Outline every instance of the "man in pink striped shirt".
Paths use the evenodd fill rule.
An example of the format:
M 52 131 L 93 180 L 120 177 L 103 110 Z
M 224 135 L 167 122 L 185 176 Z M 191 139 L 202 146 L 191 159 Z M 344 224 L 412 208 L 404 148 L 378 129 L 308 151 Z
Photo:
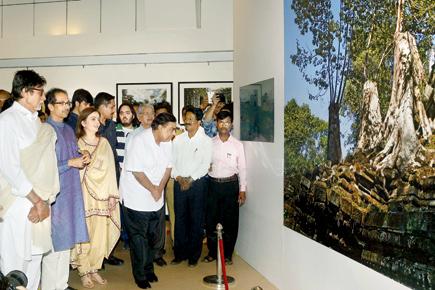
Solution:
M 239 218 L 239 206 L 243 205 L 246 199 L 246 164 L 243 144 L 230 134 L 232 127 L 232 113 L 228 111 L 222 111 L 217 114 L 217 125 L 218 135 L 212 139 L 213 148 L 212 163 L 211 169 L 209 173 L 209 193 L 207 199 L 206 224 L 208 255 L 204 258 L 204 262 L 210 262 L 216 259 L 217 253 L 217 238 L 215 233 L 217 223 L 221 223 L 224 230 L 223 238 L 224 244 L 225 261 L 227 265 L 232 265 L 232 256 L 237 238 Z

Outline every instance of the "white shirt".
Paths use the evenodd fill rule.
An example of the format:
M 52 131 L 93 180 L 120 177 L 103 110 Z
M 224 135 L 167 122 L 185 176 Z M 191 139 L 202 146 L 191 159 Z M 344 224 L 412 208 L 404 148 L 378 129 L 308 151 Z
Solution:
M 138 211 L 157 211 L 163 207 L 163 196 L 156 202 L 150 192 L 137 181 L 132 172 L 143 172 L 153 185 L 159 185 L 167 169 L 171 167 L 171 154 L 172 146 L 171 142 L 163 142 L 156 144 L 152 130 L 144 130 L 128 139 L 124 164 L 124 169 L 121 174 L 120 181 L 120 191 L 121 197 L 126 207 Z
M 176 137 L 173 142 L 173 162 L 172 177 L 175 178 L 178 176 L 185 177 L 191 177 L 195 180 L 200 178 L 206 175 L 211 164 L 212 152 L 212 144 L 211 139 L 205 133 L 203 128 L 199 126 L 198 130 L 192 138 L 189 138 L 187 131 Z
M 10 108 L 0 114 L 0 178 L 6 180 L 12 187 L 12 194 L 17 196 L 24 197 L 28 195 L 32 188 L 32 185 L 25 175 L 21 167 L 20 156 L 20 151 L 25 148 L 31 145 L 35 140 L 41 124 L 36 111 L 34 114 L 17 102 L 14 102 Z
M 125 146 L 126 146 L 125 148 L 127 149 L 127 145 L 129 142 L 133 137 L 134 136 L 144 131 L 145 130 L 151 130 L 151 127 L 150 127 L 146 129 L 141 125 L 140 126 L 136 128 L 130 133 L 128 135 L 125 141 Z

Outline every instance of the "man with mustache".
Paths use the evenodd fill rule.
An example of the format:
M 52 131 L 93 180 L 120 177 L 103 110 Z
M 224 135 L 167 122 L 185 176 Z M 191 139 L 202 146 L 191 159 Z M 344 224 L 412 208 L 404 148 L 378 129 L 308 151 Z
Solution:
M 190 108 L 186 110 L 185 126 L 186 130 L 183 134 L 177 136 L 173 142 L 173 165 L 172 176 L 175 180 L 174 192 L 175 220 L 174 260 L 170 264 L 178 264 L 187 259 L 190 267 L 195 267 L 201 254 L 203 234 L 204 205 L 206 193 L 206 176 L 211 162 L 212 152 L 212 148 L 211 139 L 205 134 L 204 130 L 201 126 L 202 112 L 200 108 Z
M 79 170 L 85 167 L 90 161 L 90 154 L 87 150 L 79 154 L 77 142 L 74 130 L 64 122 L 70 111 L 71 103 L 66 92 L 58 88 L 54 88 L 46 93 L 46 108 L 49 114 L 47 122 L 53 127 L 57 135 L 56 150 L 57 159 L 60 181 L 60 191 L 57 196 L 56 201 L 51 208 L 52 217 L 51 221 L 52 229 L 51 233 L 53 246 L 52 250 L 43 256 L 42 264 L 41 287 L 42 290 L 61 290 L 74 289 L 68 286 L 70 255 L 70 251 L 76 244 L 89 241 L 88 233 L 85 218 L 85 212 Z
M 206 220 L 207 243 L 209 254 L 204 258 L 204 262 L 210 262 L 216 259 L 217 255 L 217 247 L 216 226 L 218 222 L 223 226 L 224 232 L 223 236 L 225 260 L 227 265 L 232 265 L 232 256 L 237 239 L 239 219 L 239 207 L 245 203 L 246 197 L 246 164 L 243 144 L 230 134 L 233 124 L 233 116 L 231 112 L 223 110 L 216 115 L 218 135 L 212 139 L 213 149 L 212 165 L 209 174 L 209 189 L 207 197 Z

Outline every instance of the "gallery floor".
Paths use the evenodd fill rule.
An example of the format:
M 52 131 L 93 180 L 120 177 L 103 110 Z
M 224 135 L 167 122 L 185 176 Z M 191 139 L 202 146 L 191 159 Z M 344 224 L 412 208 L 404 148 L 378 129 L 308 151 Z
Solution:
M 168 264 L 164 267 L 155 266 L 156 275 L 158 276 L 159 282 L 152 284 L 152 289 L 159 290 L 188 290 L 217 289 L 205 285 L 202 281 L 204 276 L 216 274 L 216 263 L 209 263 L 199 262 L 197 266 L 193 268 L 189 268 L 186 261 L 178 265 L 170 265 L 169 263 L 173 258 L 171 246 L 167 244 L 166 249 L 167 252 L 164 257 Z M 111 289 L 122 290 L 139 289 L 134 282 L 131 272 L 131 268 L 129 250 L 122 249 L 121 241 L 115 251 L 115 256 L 125 260 L 125 264 L 121 266 L 112 266 L 108 265 L 105 270 L 101 271 L 101 275 L 108 280 L 108 284 L 103 286 L 97 285 L 92 289 Z M 249 290 L 256 286 L 260 286 L 263 290 L 276 290 L 276 288 L 242 259 L 236 254 L 233 259 L 233 265 L 227 266 L 227 274 L 237 279 L 234 284 L 230 285 L 229 289 L 238 290 Z M 86 289 L 81 286 L 80 280 L 76 271 L 70 271 L 70 286 L 79 289 Z M 203 256 L 206 255 L 206 247 L 204 247 Z

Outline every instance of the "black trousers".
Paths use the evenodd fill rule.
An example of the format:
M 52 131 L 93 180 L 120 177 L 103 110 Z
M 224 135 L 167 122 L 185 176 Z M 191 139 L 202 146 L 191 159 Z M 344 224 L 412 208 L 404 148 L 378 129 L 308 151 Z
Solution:
M 155 254 L 154 259 L 162 258 L 164 254 L 165 241 L 166 233 L 165 204 L 163 206 L 163 210 L 161 211 L 160 212 L 158 228 L 158 238 L 155 245 Z M 165 200 L 164 196 L 163 199 Z
M 141 281 L 146 280 L 146 274 L 154 273 L 153 259 L 154 259 L 156 249 L 156 245 L 159 239 L 159 218 L 162 211 L 164 212 L 164 207 L 157 211 L 145 212 L 133 210 L 123 206 L 124 211 L 125 223 L 130 245 L 130 251 L 132 270 L 135 281 Z
M 238 180 L 221 183 L 217 182 L 210 178 L 209 181 L 209 190 L 207 198 L 206 217 L 206 223 L 207 245 L 210 257 L 217 258 L 217 243 L 216 226 L 219 222 L 223 227 L 223 241 L 225 258 L 231 259 L 237 239 L 239 220 L 239 205 L 238 201 L 239 193 L 239 184 Z
M 175 181 L 174 186 L 174 209 L 176 218 L 175 221 L 175 229 L 174 254 L 176 259 L 189 260 L 189 263 L 196 263 L 201 255 L 203 235 L 205 198 L 207 185 L 206 178 L 202 177 L 192 183 L 192 186 L 186 191 L 181 191 L 179 183 Z

